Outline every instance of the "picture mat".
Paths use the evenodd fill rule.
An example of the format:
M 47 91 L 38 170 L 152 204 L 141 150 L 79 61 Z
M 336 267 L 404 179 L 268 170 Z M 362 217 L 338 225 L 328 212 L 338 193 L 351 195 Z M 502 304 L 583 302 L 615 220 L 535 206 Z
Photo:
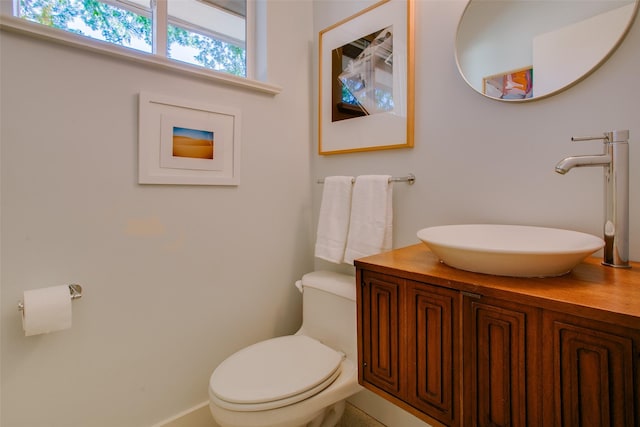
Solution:
M 334 28 L 322 33 L 321 72 L 321 124 L 320 152 L 327 153 L 338 151 L 354 151 L 376 147 L 407 144 L 407 33 L 408 9 L 406 1 L 389 1 Z M 331 101 L 332 97 L 330 80 L 332 62 L 331 51 L 388 26 L 394 26 L 393 53 L 393 77 L 394 111 L 360 117 L 331 123 Z

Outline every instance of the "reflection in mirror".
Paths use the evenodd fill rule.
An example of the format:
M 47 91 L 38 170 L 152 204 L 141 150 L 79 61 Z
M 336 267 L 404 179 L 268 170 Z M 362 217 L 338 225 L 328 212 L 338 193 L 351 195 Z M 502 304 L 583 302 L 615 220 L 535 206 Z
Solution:
M 393 98 L 393 30 L 390 26 L 339 47 L 332 51 L 332 122 L 378 113 L 393 111 L 394 107 Z
M 637 12 L 639 0 L 598 0 L 592 1 L 556 0 L 470 0 L 459 23 L 456 42 L 456 58 L 460 72 L 469 85 L 480 93 L 491 98 L 512 101 L 516 100 L 525 101 L 549 96 L 569 87 L 586 77 L 605 61 L 622 41 L 632 24 Z

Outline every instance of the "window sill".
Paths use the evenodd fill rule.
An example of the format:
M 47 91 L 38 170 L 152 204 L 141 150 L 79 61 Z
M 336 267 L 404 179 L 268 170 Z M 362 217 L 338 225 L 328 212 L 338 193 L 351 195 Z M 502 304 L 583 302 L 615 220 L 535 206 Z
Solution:
M 22 34 L 30 37 L 49 40 L 58 43 L 106 55 L 120 58 L 158 68 L 166 69 L 223 84 L 229 85 L 272 95 L 276 95 L 283 91 L 281 87 L 274 85 L 196 66 L 176 61 L 163 57 L 138 51 L 109 43 L 34 23 L 13 16 L 0 15 L 0 30 Z

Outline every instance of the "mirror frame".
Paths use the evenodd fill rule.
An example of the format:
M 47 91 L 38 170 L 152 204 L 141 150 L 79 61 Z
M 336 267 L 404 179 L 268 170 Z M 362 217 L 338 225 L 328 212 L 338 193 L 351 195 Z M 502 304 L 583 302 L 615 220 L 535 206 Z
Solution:
M 622 43 L 628 34 L 636 19 L 640 9 L 640 0 L 635 0 L 635 4 L 630 18 L 626 26 L 613 46 L 609 50 L 607 54 L 598 62 L 585 73 L 570 83 L 566 85 L 540 96 L 534 96 L 530 98 L 512 99 L 503 99 L 490 96 L 482 92 L 472 85 L 465 75 L 461 67 L 458 52 L 458 42 L 460 34 L 460 28 L 464 17 L 472 2 L 477 0 L 469 0 L 460 16 L 457 27 L 455 41 L 454 45 L 455 49 L 455 57 L 456 65 L 460 75 L 469 87 L 479 94 L 486 98 L 497 101 L 511 103 L 519 103 L 530 102 L 548 98 L 552 96 L 560 93 L 576 85 L 585 79 L 593 73 L 607 61 L 614 53 Z

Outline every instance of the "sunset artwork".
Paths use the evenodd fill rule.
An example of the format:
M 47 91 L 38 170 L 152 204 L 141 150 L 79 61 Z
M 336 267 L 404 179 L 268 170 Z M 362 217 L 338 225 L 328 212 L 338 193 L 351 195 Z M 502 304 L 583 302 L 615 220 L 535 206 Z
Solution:
M 204 159 L 214 159 L 214 132 L 173 126 L 173 156 L 178 157 Z

